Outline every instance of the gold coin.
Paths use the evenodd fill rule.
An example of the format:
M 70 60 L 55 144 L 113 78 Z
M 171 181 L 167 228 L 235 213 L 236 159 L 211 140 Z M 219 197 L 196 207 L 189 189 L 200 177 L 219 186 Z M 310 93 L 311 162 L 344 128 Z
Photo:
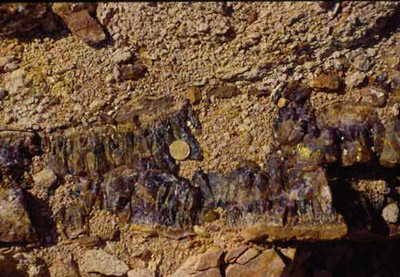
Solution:
M 183 160 L 187 158 L 189 156 L 190 152 L 190 146 L 185 141 L 181 140 L 177 140 L 170 144 L 169 149 L 170 154 L 174 159 L 179 160 Z

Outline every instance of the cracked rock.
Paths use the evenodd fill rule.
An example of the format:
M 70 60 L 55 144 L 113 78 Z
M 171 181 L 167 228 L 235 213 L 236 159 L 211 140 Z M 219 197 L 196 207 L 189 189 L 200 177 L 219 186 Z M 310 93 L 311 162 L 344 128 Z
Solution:
M 10 75 L 9 80 L 6 84 L 6 89 L 10 94 L 11 95 L 15 95 L 19 92 L 24 88 L 30 84 L 29 80 L 26 77 L 27 73 L 26 72 L 23 68 L 12 71 Z
M 186 261 L 171 277 L 179 277 L 194 276 L 198 277 L 202 276 L 213 277 L 218 277 L 222 276 L 220 272 L 219 267 L 222 261 L 222 254 L 223 252 L 220 248 L 212 247 L 203 254 L 191 257 L 188 259 Z
M 254 258 L 254 257 L 245 263 L 243 264 L 236 263 L 228 266 L 226 270 L 226 277 L 243 277 L 266 276 L 280 276 L 286 266 L 278 254 L 272 249 L 268 249 Z M 242 255 L 242 256 L 249 252 L 250 249 Z M 253 254 L 256 252 L 252 250 Z M 237 260 L 239 261 L 241 257 Z

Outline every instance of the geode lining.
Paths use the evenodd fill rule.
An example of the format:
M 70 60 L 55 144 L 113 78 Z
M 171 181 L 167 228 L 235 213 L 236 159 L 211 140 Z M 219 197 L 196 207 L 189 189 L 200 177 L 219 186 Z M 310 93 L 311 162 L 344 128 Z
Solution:
M 61 179 L 67 174 L 72 174 L 81 192 L 77 196 L 79 206 L 66 206 L 56 216 L 60 227 L 67 237 L 73 238 L 88 232 L 88 217 L 93 209 L 104 209 L 116 214 L 123 222 L 148 228 L 190 230 L 193 226 L 205 223 L 209 214 L 219 208 L 225 209 L 227 222 L 230 228 L 242 228 L 247 239 L 257 239 L 265 237 L 282 240 L 294 239 L 305 240 L 337 239 L 346 236 L 349 223 L 335 210 L 330 185 L 342 186 L 331 178 L 341 178 L 327 174 L 327 166 L 347 167 L 362 164 L 378 167 L 396 166 L 400 158 L 400 141 L 396 133 L 400 127 L 399 119 L 394 118 L 384 127 L 371 107 L 344 103 L 333 105 L 316 116 L 307 99 L 308 94 L 288 102 L 286 106 L 281 108 L 275 125 L 276 151 L 269 157 L 265 171 L 256 165 L 245 165 L 228 174 L 204 173 L 199 169 L 191 181 L 177 176 L 178 166 L 168 152 L 168 145 L 177 139 L 184 139 L 191 148 L 190 159 L 201 159 L 201 149 L 188 126 L 188 121 L 195 129 L 200 127 L 193 110 L 187 102 L 180 101 L 176 102 L 171 98 L 136 100 L 123 108 L 117 118 L 117 124 L 105 124 L 88 128 L 76 127 L 44 136 L 42 148 L 48 150 L 48 165 Z M 1 136 L 0 149 L 3 175 L 13 174 L 14 165 L 20 165 L 20 171 L 28 168 L 30 155 L 26 155 L 29 145 L 37 145 L 18 137 L 16 132 Z M 11 142 L 21 152 L 9 151 Z M 397 231 L 397 224 L 390 228 Z

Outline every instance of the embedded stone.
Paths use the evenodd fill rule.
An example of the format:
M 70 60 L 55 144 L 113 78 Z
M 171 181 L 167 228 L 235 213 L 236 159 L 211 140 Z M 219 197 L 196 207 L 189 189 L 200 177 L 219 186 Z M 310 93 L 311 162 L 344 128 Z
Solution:
M 89 14 L 88 10 L 80 10 L 82 11 L 72 12 L 66 17 L 65 21 L 68 27 L 75 36 L 79 38 L 84 42 L 90 44 L 97 44 L 105 40 L 106 36 L 101 25 Z
M 26 206 L 24 197 L 23 193 L 21 189 L 9 189 L 0 187 L 0 241 L 5 242 L 34 242 L 37 238 L 33 227 L 27 211 L 25 207 Z

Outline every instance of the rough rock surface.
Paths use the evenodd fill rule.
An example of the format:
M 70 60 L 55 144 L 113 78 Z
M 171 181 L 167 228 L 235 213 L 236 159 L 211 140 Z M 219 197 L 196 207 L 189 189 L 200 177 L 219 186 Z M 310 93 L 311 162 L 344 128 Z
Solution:
M 97 44 L 105 40 L 106 36 L 100 24 L 96 20 L 92 18 L 87 10 L 83 10 L 78 12 L 73 12 L 67 16 L 65 20 L 68 27 L 74 35 L 81 39 L 86 43 L 93 44 Z
M 241 276 L 245 277 L 258 276 L 281 276 L 282 273 L 286 266 L 285 264 L 276 252 L 272 249 L 265 250 L 264 252 L 255 254 L 247 257 L 243 257 L 250 249 L 246 253 L 242 254 L 236 261 L 236 263 L 232 264 L 227 267 L 225 276 L 230 277 L 237 277 Z M 242 256 L 244 259 L 241 260 Z
M 124 262 L 102 250 L 89 250 L 85 252 L 85 253 L 79 265 L 80 270 L 84 272 L 90 273 L 90 272 L 103 274 L 108 275 L 123 276 L 128 272 L 129 268 Z
M 171 277 L 196 276 L 218 277 L 222 276 L 219 267 L 222 261 L 221 261 L 223 250 L 216 248 L 210 248 L 203 254 L 197 256 L 191 257 L 183 264 L 181 268 L 176 271 Z

